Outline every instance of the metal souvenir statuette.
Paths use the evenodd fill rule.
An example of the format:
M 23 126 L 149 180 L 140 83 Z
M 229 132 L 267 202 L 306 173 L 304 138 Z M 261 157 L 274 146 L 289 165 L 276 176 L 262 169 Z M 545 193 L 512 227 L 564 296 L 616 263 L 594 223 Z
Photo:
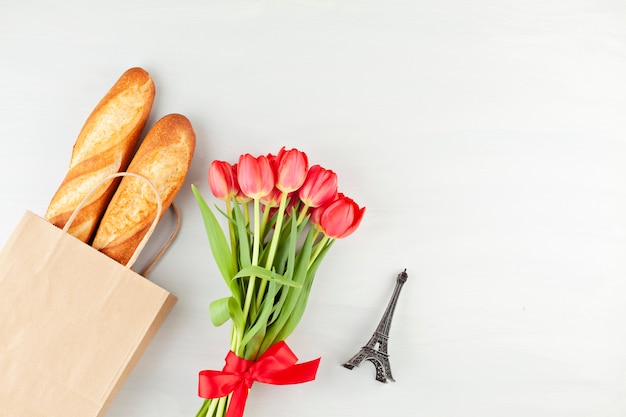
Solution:
M 359 365 L 364 361 L 369 361 L 373 363 L 376 369 L 376 380 L 385 383 L 389 380 L 394 381 L 389 363 L 388 346 L 389 332 L 394 312 L 400 292 L 404 283 L 408 280 L 406 269 L 397 276 L 396 285 L 387 307 L 374 333 L 365 346 L 355 355 L 350 360 L 343 364 L 344 368 L 351 369 Z

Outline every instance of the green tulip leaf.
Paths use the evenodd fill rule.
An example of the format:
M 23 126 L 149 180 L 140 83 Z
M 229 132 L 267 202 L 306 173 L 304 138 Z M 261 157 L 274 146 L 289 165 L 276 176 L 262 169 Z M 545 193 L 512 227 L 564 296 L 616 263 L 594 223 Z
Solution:
M 302 285 L 291 280 L 286 279 L 283 275 L 279 274 L 274 271 L 271 271 L 263 267 L 255 265 L 249 265 L 243 268 L 232 278 L 234 279 L 251 276 L 260 278 L 265 279 L 271 282 L 275 282 L 279 284 L 288 286 L 297 287 Z
M 286 261 L 287 269 L 284 274 L 285 278 L 292 281 L 294 272 L 297 243 L 297 225 L 295 216 L 292 216 L 290 224 L 291 224 L 290 237 L 289 245 L 284 245 L 284 254 L 287 259 Z M 280 296 L 278 300 L 274 305 L 271 318 L 268 322 L 268 325 L 277 320 L 280 315 L 282 308 L 289 293 L 290 289 L 289 287 L 283 287 L 281 290 Z
M 256 359 L 256 354 L 258 353 L 266 332 L 267 322 L 272 309 L 274 299 L 278 286 L 276 281 L 270 281 L 267 294 L 264 299 L 260 312 L 254 324 L 244 335 L 241 341 L 241 345 L 246 346 L 246 359 Z
M 222 325 L 231 318 L 229 311 L 229 301 L 233 297 L 226 297 L 215 300 L 209 304 L 209 308 L 210 318 L 212 323 L 216 328 Z
M 292 281 L 298 284 L 295 288 L 291 288 L 283 301 L 278 301 L 283 303 L 278 318 L 270 325 L 261 347 L 261 351 L 263 351 L 276 342 L 283 339 L 279 339 L 278 336 L 285 333 L 283 328 L 289 320 L 292 313 L 295 308 L 306 280 L 308 271 L 309 263 L 312 254 L 314 239 L 316 232 L 312 229 L 310 229 L 300 251 L 295 257 L 295 267 Z
M 298 300 L 290 314 L 287 321 L 278 333 L 275 340 L 284 340 L 295 330 L 303 315 L 307 305 L 313 282 L 320 264 L 334 242 L 333 240 L 325 246 L 311 265 L 307 273 L 306 281 L 302 289 L 299 293 Z
M 234 297 L 228 297 L 228 308 L 229 314 L 232 320 L 235 327 L 239 329 L 243 329 L 245 325 L 246 319 L 243 314 L 243 312 L 239 303 Z
M 236 274 L 237 268 L 232 259 L 232 254 L 227 240 L 221 228 L 219 223 L 196 187 L 192 185 L 192 190 L 200 209 L 205 226 L 211 250 L 219 270 L 225 281 L 231 289 L 231 279 Z
M 245 267 L 251 264 L 251 253 L 250 248 L 249 231 L 239 204 L 235 204 L 233 209 L 236 229 L 236 237 L 238 245 L 239 253 L 238 259 L 241 266 Z

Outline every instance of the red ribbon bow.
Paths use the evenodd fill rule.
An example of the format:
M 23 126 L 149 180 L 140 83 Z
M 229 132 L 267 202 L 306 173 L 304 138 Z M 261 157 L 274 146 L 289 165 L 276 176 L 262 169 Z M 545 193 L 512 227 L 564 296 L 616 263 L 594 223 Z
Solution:
M 308 382 L 315 379 L 320 358 L 296 365 L 298 359 L 285 342 L 281 341 L 273 345 L 256 361 L 246 360 L 237 356 L 233 351 L 229 352 L 225 359 L 226 363 L 222 371 L 204 370 L 199 373 L 199 382 L 198 395 L 203 398 L 210 399 L 223 397 L 232 393 L 226 417 L 242 417 L 250 388 L 255 381 L 269 384 L 280 385 L 294 384 Z

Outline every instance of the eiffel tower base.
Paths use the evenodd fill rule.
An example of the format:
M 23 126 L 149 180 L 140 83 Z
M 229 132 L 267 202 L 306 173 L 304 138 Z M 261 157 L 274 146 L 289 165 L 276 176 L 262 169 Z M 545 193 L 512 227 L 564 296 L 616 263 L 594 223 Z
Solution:
M 357 367 L 364 361 L 370 361 L 375 366 L 376 374 L 376 380 L 385 383 L 389 381 L 395 382 L 392 376 L 388 357 L 389 356 L 381 352 L 366 346 L 362 348 L 360 352 L 353 356 L 350 360 L 343 364 L 344 367 L 351 370 L 356 366 Z

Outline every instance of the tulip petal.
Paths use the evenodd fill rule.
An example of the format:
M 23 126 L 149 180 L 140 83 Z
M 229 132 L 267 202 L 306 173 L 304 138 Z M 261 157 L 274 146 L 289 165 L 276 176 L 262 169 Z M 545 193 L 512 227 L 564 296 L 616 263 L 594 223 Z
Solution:
M 302 185 L 306 179 L 308 167 L 308 158 L 306 154 L 296 149 L 287 150 L 283 147 L 276 158 L 276 187 L 283 192 L 292 192 L 298 190 Z
M 274 174 L 270 161 L 266 156 L 262 155 L 257 158 L 249 154 L 245 154 L 240 156 L 237 169 L 237 178 L 240 189 L 245 195 L 253 199 L 259 199 L 269 194 L 274 187 L 275 183 Z
M 358 227 L 360 224 L 362 219 L 365 212 L 365 207 L 359 209 L 356 214 L 354 219 L 352 225 L 345 230 L 339 237 L 340 238 L 344 238 L 348 236 L 354 232 Z

